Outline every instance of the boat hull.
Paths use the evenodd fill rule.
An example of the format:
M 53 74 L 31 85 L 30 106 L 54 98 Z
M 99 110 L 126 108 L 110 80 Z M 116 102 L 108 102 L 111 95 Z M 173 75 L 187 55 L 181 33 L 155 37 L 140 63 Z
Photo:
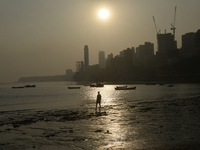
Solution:
M 26 85 L 25 88 L 36 87 L 36 85 Z
M 20 86 L 16 87 L 12 87 L 13 89 L 17 89 L 24 88 L 24 86 Z
M 90 84 L 90 87 L 104 87 L 104 84 Z
M 82 87 L 68 87 L 68 89 L 80 89 Z
M 115 90 L 135 90 L 137 88 L 135 87 L 116 87 Z

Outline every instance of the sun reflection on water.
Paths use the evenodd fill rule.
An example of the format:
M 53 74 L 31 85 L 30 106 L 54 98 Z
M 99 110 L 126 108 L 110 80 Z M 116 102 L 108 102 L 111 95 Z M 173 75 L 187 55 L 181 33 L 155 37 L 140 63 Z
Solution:
M 113 88 L 116 86 L 111 85 L 107 85 L 103 88 L 90 88 L 87 92 L 89 98 L 95 102 L 98 90 L 102 96 L 102 108 L 100 112 L 96 112 L 99 113 L 106 114 L 106 116 L 101 116 L 101 118 L 98 118 L 91 128 L 95 128 L 94 130 L 98 131 L 102 131 L 101 133 L 97 132 L 95 135 L 96 138 L 99 139 L 99 144 L 102 144 L 104 149 L 111 148 L 123 148 L 129 143 L 127 142 L 128 138 L 127 135 L 133 134 L 132 132 L 130 133 L 129 134 L 130 130 L 129 120 L 126 115 L 127 111 L 127 109 L 123 107 L 124 106 L 120 104 L 123 103 L 123 98 L 122 98 L 126 91 L 117 91 Z

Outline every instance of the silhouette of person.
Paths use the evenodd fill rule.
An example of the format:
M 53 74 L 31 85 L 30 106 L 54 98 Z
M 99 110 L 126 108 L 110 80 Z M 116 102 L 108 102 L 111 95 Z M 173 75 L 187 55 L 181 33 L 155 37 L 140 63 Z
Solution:
M 99 111 L 101 107 L 101 95 L 99 91 L 97 97 L 96 102 L 96 109 L 97 111 L 97 106 L 99 103 Z

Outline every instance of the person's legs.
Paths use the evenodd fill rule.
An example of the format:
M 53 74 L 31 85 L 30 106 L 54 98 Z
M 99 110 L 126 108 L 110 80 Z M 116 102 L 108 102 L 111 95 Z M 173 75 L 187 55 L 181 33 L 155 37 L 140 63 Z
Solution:
M 101 112 L 101 103 L 99 103 L 99 112 Z

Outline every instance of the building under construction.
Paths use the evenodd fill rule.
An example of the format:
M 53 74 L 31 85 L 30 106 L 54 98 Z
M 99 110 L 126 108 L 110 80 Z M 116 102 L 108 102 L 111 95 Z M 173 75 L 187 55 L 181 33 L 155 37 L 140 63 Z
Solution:
M 173 33 L 166 33 L 166 29 L 164 34 L 161 34 L 160 31 L 157 31 L 156 22 L 155 23 L 155 18 L 153 17 L 154 22 L 157 35 L 157 51 L 156 55 L 159 56 L 167 58 L 175 56 L 177 56 L 179 52 L 178 53 L 177 45 L 177 41 L 175 39 L 175 32 L 176 28 L 175 26 L 176 12 L 176 8 L 175 6 L 174 19 L 174 24 L 171 24 L 171 31 L 172 29 Z
M 171 33 L 165 33 L 163 34 L 157 34 L 157 38 L 158 50 L 156 55 L 160 56 L 169 57 L 176 53 L 177 51 L 177 41 L 174 40 L 174 35 Z

